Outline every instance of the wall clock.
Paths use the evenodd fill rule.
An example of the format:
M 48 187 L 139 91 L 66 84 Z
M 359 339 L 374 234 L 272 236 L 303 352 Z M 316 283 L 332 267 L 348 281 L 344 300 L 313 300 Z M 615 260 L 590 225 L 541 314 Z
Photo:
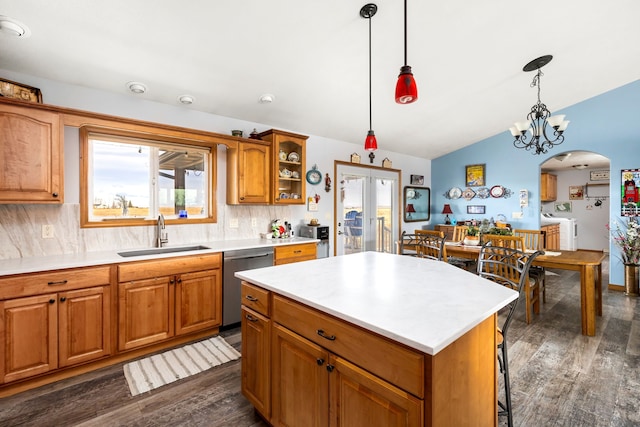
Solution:
M 322 179 L 322 175 L 320 171 L 317 170 L 315 166 L 312 169 L 307 172 L 306 177 L 307 182 L 313 185 L 316 185 L 320 183 Z

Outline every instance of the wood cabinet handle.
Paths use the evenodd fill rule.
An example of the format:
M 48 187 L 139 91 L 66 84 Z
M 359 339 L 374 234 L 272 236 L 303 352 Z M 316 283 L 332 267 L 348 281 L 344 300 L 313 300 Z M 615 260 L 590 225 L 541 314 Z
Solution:
M 253 302 L 257 302 L 258 300 L 258 298 L 254 297 L 251 295 L 246 295 L 246 299 Z
M 252 322 L 254 322 L 258 321 L 258 319 L 249 314 L 246 314 L 246 319 Z
M 61 281 L 52 281 L 48 282 L 48 285 L 51 286 L 62 285 L 67 284 L 68 281 L 67 280 L 63 280 Z
M 322 329 L 318 329 L 317 332 L 318 335 L 328 340 L 330 340 L 332 341 L 336 339 L 336 336 L 334 335 L 326 335 L 324 331 Z
M 293 252 L 296 254 L 302 253 L 302 250 L 294 250 Z

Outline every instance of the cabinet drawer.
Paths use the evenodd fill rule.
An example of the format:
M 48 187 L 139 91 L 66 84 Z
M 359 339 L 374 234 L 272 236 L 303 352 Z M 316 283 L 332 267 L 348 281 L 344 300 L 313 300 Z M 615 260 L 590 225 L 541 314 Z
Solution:
M 241 284 L 241 301 L 243 305 L 265 316 L 269 317 L 270 313 L 269 306 L 269 291 L 263 289 L 243 281 Z
M 278 323 L 319 345 L 387 381 L 420 398 L 424 398 L 424 354 L 414 351 L 360 328 L 282 297 L 274 294 L 272 319 Z
M 274 247 L 274 264 L 279 265 L 289 263 L 309 260 L 316 259 L 317 247 L 316 243 L 309 243 L 305 244 L 299 244 Z
M 79 269 L 53 271 L 49 272 L 19 275 L 9 277 L 0 279 L 0 299 L 4 299 L 55 292 L 91 287 L 101 285 L 110 285 L 111 267 L 107 266 L 102 267 L 91 267 Z
M 178 274 L 220 268 L 222 264 L 222 257 L 221 253 L 213 253 L 194 256 L 169 258 L 165 258 L 156 260 L 148 260 L 136 262 L 125 263 L 118 265 L 118 282 L 123 282 Z

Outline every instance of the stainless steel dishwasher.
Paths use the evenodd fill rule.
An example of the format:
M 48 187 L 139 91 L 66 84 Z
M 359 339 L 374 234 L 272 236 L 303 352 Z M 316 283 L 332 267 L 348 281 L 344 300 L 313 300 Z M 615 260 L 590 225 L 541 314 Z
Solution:
M 238 324 L 241 320 L 241 280 L 233 275 L 238 271 L 249 270 L 269 266 L 273 266 L 273 256 L 274 252 L 272 247 L 265 247 L 263 248 L 258 248 L 228 251 L 224 251 L 223 272 L 223 327 Z

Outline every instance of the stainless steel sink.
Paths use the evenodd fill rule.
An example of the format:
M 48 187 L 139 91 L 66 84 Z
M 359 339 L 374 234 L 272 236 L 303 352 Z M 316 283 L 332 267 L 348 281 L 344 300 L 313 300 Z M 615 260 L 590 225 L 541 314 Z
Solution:
M 199 245 L 194 246 L 174 247 L 153 248 L 121 252 L 117 254 L 123 257 L 129 257 L 142 256 L 171 253 L 191 251 L 206 250 L 211 248 L 205 246 Z

